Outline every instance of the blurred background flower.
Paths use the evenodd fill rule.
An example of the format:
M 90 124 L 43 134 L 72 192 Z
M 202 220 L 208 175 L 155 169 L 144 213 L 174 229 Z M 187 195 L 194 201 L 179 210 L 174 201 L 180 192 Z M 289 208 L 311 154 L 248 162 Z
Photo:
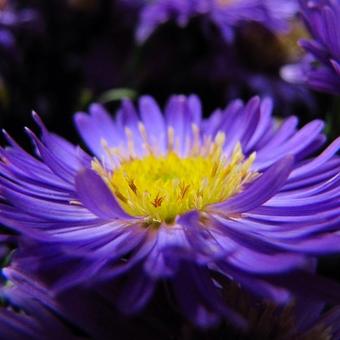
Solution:
M 163 104 L 170 93 L 198 93 L 207 109 L 222 106 L 228 100 L 239 97 L 247 99 L 254 95 L 271 96 L 275 102 L 276 114 L 283 116 L 299 112 L 302 121 L 306 122 L 317 115 L 324 117 L 325 98 L 315 94 L 302 84 L 293 84 L 282 79 L 280 71 L 284 65 L 295 63 L 301 59 L 303 53 L 296 41 L 307 34 L 301 21 L 297 20 L 298 2 L 292 0 L 283 3 L 275 0 L 259 1 L 252 0 L 234 1 L 156 1 L 152 2 L 121 0 L 69 0 L 44 2 L 36 0 L 24 1 L 17 0 L 10 3 L 3 2 L 2 11 L 4 17 L 10 13 L 18 19 L 5 29 L 15 44 L 16 58 L 11 58 L 7 51 L 2 60 L 1 103 L 2 126 L 10 129 L 19 135 L 18 123 L 27 124 L 28 113 L 33 108 L 55 127 L 56 131 L 65 133 L 73 139 L 71 130 L 65 131 L 74 111 L 85 108 L 93 100 L 102 101 L 110 106 L 123 97 L 135 98 L 137 94 L 150 94 Z M 21 12 L 26 13 L 25 25 L 20 24 Z M 150 33 L 141 35 L 145 30 Z
M 99 95 L 102 91 L 122 85 L 122 63 L 130 52 L 129 47 L 133 39 L 129 39 L 129 32 L 133 33 L 133 28 L 129 20 L 129 15 L 125 12 L 121 13 L 120 6 L 116 5 L 114 1 L 59 1 L 53 0 L 48 2 L 35 0 L 25 1 L 3 1 L 0 13 L 0 23 L 4 35 L 1 51 L 1 59 L 0 68 L 1 84 L 0 117 L 2 127 L 8 128 L 16 134 L 21 135 L 21 129 L 18 125 L 28 125 L 28 113 L 33 109 L 39 111 L 47 121 L 54 125 L 57 131 L 63 130 L 71 136 L 71 131 L 66 131 L 71 122 L 71 114 L 78 108 L 87 104 L 89 100 L 94 94 Z
M 296 0 L 290 0 L 283 3 L 276 0 L 266 0 L 262 1 L 254 0 L 190 0 L 185 2 L 178 0 L 158 0 L 154 1 L 138 0 L 133 2 L 140 7 L 140 20 L 137 28 L 136 35 L 138 41 L 143 42 L 155 31 L 157 27 L 171 20 L 175 20 L 178 25 L 182 27 L 186 26 L 192 18 L 201 16 L 207 21 L 213 22 L 220 31 L 225 40 L 230 43 L 234 38 L 234 29 L 246 22 L 258 22 L 272 31 L 281 31 L 289 29 L 288 21 L 296 14 L 298 7 Z
M 340 95 L 340 29 L 338 20 L 340 16 L 340 2 L 336 1 L 309 1 L 301 0 L 301 13 L 312 36 L 313 40 L 300 40 L 300 44 L 310 55 L 302 62 L 300 71 L 296 75 L 296 81 L 302 82 L 304 81 L 311 87 L 319 91 L 326 92 L 337 95 Z

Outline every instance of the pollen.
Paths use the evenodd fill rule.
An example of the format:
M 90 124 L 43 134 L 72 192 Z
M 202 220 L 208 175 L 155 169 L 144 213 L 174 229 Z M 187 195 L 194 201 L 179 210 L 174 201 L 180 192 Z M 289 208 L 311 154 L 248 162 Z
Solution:
M 207 137 L 201 138 L 197 127 L 193 125 L 192 132 L 193 137 L 186 156 L 182 156 L 176 151 L 173 128 L 169 128 L 168 135 L 168 149 L 162 154 L 156 151 L 145 141 L 145 155 L 137 157 L 131 141 L 131 131 L 127 131 L 127 150 L 117 149 L 107 149 L 108 155 L 115 159 L 113 168 L 109 169 L 105 168 L 103 164 L 96 159 L 92 162 L 92 167 L 104 180 L 123 209 L 130 215 L 142 217 L 151 223 L 166 223 L 171 224 L 175 221 L 177 216 L 194 209 L 203 210 L 212 204 L 224 201 L 242 190 L 245 183 L 251 181 L 257 174 L 250 169 L 255 157 L 255 153 L 246 158 L 243 154 L 241 146 L 237 144 L 229 157 L 224 156 L 223 148 L 226 136 L 222 133 L 218 133 L 214 139 Z M 142 132 L 143 127 L 139 127 Z
M 218 5 L 222 7 L 225 7 L 234 3 L 238 1 L 236 0 L 216 0 L 217 4 Z

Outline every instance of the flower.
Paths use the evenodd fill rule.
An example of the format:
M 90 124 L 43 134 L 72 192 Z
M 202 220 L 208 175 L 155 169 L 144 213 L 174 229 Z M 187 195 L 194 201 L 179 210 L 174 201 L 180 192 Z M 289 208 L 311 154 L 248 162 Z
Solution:
M 255 0 L 192 0 L 188 1 L 174 0 L 159 0 L 151 2 L 145 1 L 139 1 L 141 7 L 140 20 L 136 35 L 139 42 L 144 42 L 153 32 L 160 25 L 174 18 L 179 26 L 186 26 L 190 19 L 197 16 L 205 16 L 217 26 L 226 41 L 231 41 L 233 38 L 233 28 L 245 21 L 254 21 L 262 24 L 271 30 L 277 31 L 281 31 L 287 28 L 287 20 L 293 17 L 297 10 L 297 2 L 293 0 L 287 1 L 284 3 L 274 0 L 259 1 Z
M 94 95 L 98 95 L 112 87 L 124 87 L 126 74 L 124 65 L 129 64 L 128 58 L 133 55 L 131 50 L 134 45 L 133 32 L 133 25 L 129 23 L 129 13 L 122 11 L 118 3 L 113 1 L 104 4 L 96 1 L 92 9 L 89 1 L 73 1 L 53 1 L 48 4 L 39 1 L 27 2 L 13 0 L 9 1 L 0 2 L 0 55 L 1 59 L 0 70 L 0 124 L 17 134 L 16 128 L 27 123 L 27 113 L 32 107 L 44 113 L 44 120 L 58 131 L 62 117 L 69 119 L 76 108 L 85 104 Z
M 312 88 L 316 90 L 336 95 L 340 95 L 340 42 L 339 38 L 340 32 L 338 21 L 340 14 L 340 2 L 336 0 L 314 1 L 303 1 L 301 3 L 301 13 L 312 36 L 312 40 L 308 40 L 304 39 L 300 41 L 301 46 L 309 53 L 303 61 L 298 65 L 289 65 L 286 69 L 287 78 L 295 82 L 305 82 Z
M 340 159 L 335 155 L 340 145 L 338 138 L 316 157 L 311 157 L 324 144 L 323 121 L 316 120 L 297 131 L 297 118 L 291 117 L 278 124 L 271 116 L 272 105 L 269 99 L 252 98 L 247 104 L 235 99 L 224 109 L 216 110 L 209 119 L 203 119 L 199 97 L 172 96 L 165 109 L 165 117 L 152 97 L 140 97 L 138 112 L 130 101 L 125 100 L 113 121 L 101 105 L 92 104 L 89 115 L 79 112 L 75 117 L 76 127 L 94 156 L 90 156 L 80 148 L 49 132 L 35 113 L 34 118 L 43 132 L 40 139 L 31 130 L 27 130 L 35 145 L 38 158 L 32 156 L 21 148 L 6 134 L 10 146 L 0 150 L 0 222 L 22 234 L 22 243 L 15 255 L 16 266 L 21 270 L 35 272 L 58 292 L 77 286 L 89 286 L 104 295 L 125 313 L 137 313 L 147 304 L 160 280 L 166 280 L 173 288 L 174 295 L 184 314 L 193 322 L 202 327 L 214 325 L 223 317 L 240 326 L 244 326 L 244 320 L 220 298 L 223 279 L 232 279 L 253 293 L 280 303 L 289 302 L 292 294 L 299 293 L 312 299 L 334 302 L 339 300 L 337 284 L 311 273 L 314 256 L 339 252 L 339 179 Z
M 154 15 L 156 19 L 164 18 L 158 12 L 162 9 L 167 12 L 166 20 L 140 48 L 136 59 L 134 75 L 137 93 L 150 93 L 164 104 L 170 92 L 189 93 L 193 92 L 198 94 L 209 108 L 213 108 L 217 105 L 224 105 L 227 101 L 237 98 L 250 99 L 253 95 L 268 96 L 272 97 L 278 114 L 282 116 L 286 116 L 297 110 L 307 115 L 315 112 L 317 108 L 317 102 L 305 86 L 288 83 L 280 77 L 280 70 L 282 66 L 296 61 L 296 45 L 298 26 L 289 21 L 289 32 L 279 32 L 271 30 L 257 21 L 252 21 L 245 19 L 227 27 L 231 32 L 233 39 L 226 40 L 218 31 L 211 17 L 211 13 L 207 11 L 198 15 L 188 9 L 185 24 L 178 25 L 169 19 L 176 16 L 174 8 L 179 10 L 185 7 L 192 8 L 199 5 L 200 1 L 167 1 L 152 1 L 143 7 L 142 13 L 148 13 L 149 9 L 154 8 Z M 251 3 L 256 7 L 262 8 L 266 6 L 279 11 L 284 6 L 289 6 L 290 1 L 273 6 L 275 2 L 235 1 L 231 11 L 227 5 L 224 12 L 219 14 L 227 22 L 229 18 L 240 19 L 241 13 L 249 13 L 243 9 Z M 294 41 L 294 57 L 292 51 L 292 41 Z
M 107 308 L 107 303 L 101 296 L 85 289 L 73 289 L 57 297 L 53 297 L 47 289 L 31 276 L 16 270 L 14 262 L 2 271 L 7 280 L 0 290 L 1 305 L 0 314 L 1 336 L 5 338 L 26 338 L 43 339 L 47 337 L 54 339 L 64 338 L 68 339 L 111 338 L 113 333 L 117 337 L 124 338 L 159 339 L 160 335 L 165 336 L 180 336 L 183 323 L 172 325 L 169 319 L 165 320 L 167 327 L 158 326 L 153 329 L 148 329 L 146 322 L 148 316 L 144 312 L 139 319 L 135 320 L 121 318 L 112 308 Z M 224 288 L 224 299 L 247 320 L 248 324 L 247 330 L 234 329 L 228 325 L 223 325 L 218 329 L 205 334 L 213 338 L 222 331 L 228 338 L 247 339 L 255 337 L 261 339 L 338 339 L 340 328 L 339 324 L 340 316 L 340 310 L 339 306 L 327 310 L 323 303 L 310 301 L 300 297 L 287 306 L 276 306 L 268 302 L 257 299 L 243 291 L 238 285 L 229 281 Z M 162 320 L 158 312 L 157 317 L 158 324 L 162 324 Z M 161 310 L 165 309 L 166 305 L 160 305 Z

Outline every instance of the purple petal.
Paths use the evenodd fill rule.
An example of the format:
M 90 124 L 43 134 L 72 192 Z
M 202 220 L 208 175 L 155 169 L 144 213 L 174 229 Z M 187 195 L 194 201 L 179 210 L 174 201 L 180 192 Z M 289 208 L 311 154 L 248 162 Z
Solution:
M 266 99 L 262 101 L 260 109 L 260 116 L 255 130 L 246 146 L 245 151 L 248 152 L 254 148 L 256 144 L 266 132 L 271 122 L 271 115 L 273 107 L 273 103 L 271 99 L 267 98 Z
M 118 218 L 127 219 L 131 219 L 131 216 L 127 215 L 120 206 L 117 202 L 115 198 L 112 193 L 107 186 L 100 177 L 93 171 L 89 169 L 84 169 L 77 174 L 75 181 L 76 191 L 79 199 L 83 205 L 97 216 L 104 219 L 114 219 Z
M 139 269 L 138 273 L 129 273 L 129 279 L 124 285 L 123 289 L 118 294 L 116 303 L 119 309 L 124 313 L 128 315 L 134 314 L 141 310 L 150 299 L 154 291 L 155 287 L 155 281 L 146 275 Z
M 42 218 L 46 221 L 81 221 L 85 222 L 94 219 L 94 215 L 87 210 L 82 207 L 77 206 L 69 204 L 68 202 L 63 204 L 41 199 L 34 198 L 12 190 L 8 188 L 3 188 L 3 194 L 5 198 L 14 206 L 27 213 L 30 215 Z
M 90 164 L 91 159 L 85 152 L 78 147 L 75 146 L 59 136 L 49 132 L 38 115 L 33 111 L 33 117 L 36 122 L 39 126 L 42 132 L 42 141 L 54 156 L 60 161 L 67 164 L 71 168 L 75 171 L 85 166 Z
M 181 155 L 185 155 L 188 146 L 187 143 L 188 138 L 191 136 L 192 128 L 192 114 L 188 105 L 187 98 L 184 96 L 174 96 L 170 98 L 165 110 L 166 121 L 168 126 L 173 128 L 174 132 L 174 138 L 175 148 Z
M 329 279 L 310 273 L 306 271 L 297 271 L 285 276 L 273 276 L 268 280 L 274 284 L 281 286 L 286 287 L 296 294 L 313 301 L 326 302 L 332 304 L 332 305 L 340 303 L 340 287 L 339 283 Z
M 34 141 L 41 157 L 46 165 L 52 170 L 54 174 L 58 176 L 68 183 L 73 183 L 75 172 L 75 170 L 68 166 L 68 164 L 63 161 L 55 156 L 49 149 L 44 146 L 35 134 L 31 131 L 27 129 L 26 130 Z
M 97 104 L 93 104 L 90 108 L 91 115 L 82 112 L 78 112 L 74 117 L 74 121 L 79 133 L 82 137 L 86 144 L 89 148 L 97 157 L 101 159 L 105 153 L 102 142 L 105 140 L 109 146 L 116 146 L 120 144 L 121 136 L 113 121 L 104 108 Z
M 330 159 L 339 151 L 340 147 L 340 137 L 339 137 L 332 142 L 320 155 L 316 157 L 312 160 L 305 164 L 293 170 L 289 179 L 290 180 L 294 178 L 297 178 L 301 176 L 306 176 L 311 170 L 315 170 L 316 169 L 321 165 L 328 161 Z
M 157 147 L 159 147 L 161 152 L 164 152 L 166 147 L 166 141 L 167 133 L 163 116 L 158 105 L 152 97 L 146 96 L 142 96 L 139 102 L 139 109 L 143 123 L 144 123 L 148 136 L 149 142 Z
M 216 204 L 211 206 L 211 209 L 216 210 L 220 210 L 226 214 L 234 214 L 246 212 L 255 208 L 263 204 L 279 191 L 286 181 L 292 169 L 294 161 L 293 157 L 287 156 L 274 164 L 256 180 L 247 187 L 242 192 L 222 203 Z
M 235 250 L 235 243 L 226 236 L 222 234 L 217 230 L 213 229 L 211 225 L 209 229 L 206 226 L 201 224 L 199 220 L 200 215 L 196 210 L 183 215 L 179 218 L 177 222 L 184 230 L 185 236 L 196 255 L 197 259 L 195 260 L 201 263 L 207 263 L 217 259 L 224 258 Z

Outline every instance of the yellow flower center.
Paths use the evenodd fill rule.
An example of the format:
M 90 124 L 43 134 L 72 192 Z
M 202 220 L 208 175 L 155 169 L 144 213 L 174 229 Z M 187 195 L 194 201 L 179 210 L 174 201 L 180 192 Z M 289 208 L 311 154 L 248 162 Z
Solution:
M 251 180 L 257 174 L 249 170 L 255 158 L 253 153 L 247 160 L 243 155 L 241 147 L 238 143 L 231 156 L 227 159 L 223 153 L 223 148 L 225 137 L 224 133 L 218 133 L 214 140 L 208 137 L 201 141 L 197 127 L 193 127 L 195 137 L 191 143 L 188 154 L 184 157 L 179 156 L 179 153 L 175 151 L 172 143 L 173 135 L 173 129 L 169 128 L 168 139 L 168 148 L 165 154 L 154 153 L 151 145 L 145 142 L 146 155 L 140 158 L 136 157 L 128 142 L 130 150 L 126 152 L 122 148 L 107 149 L 107 153 L 112 156 L 119 157 L 119 163 L 111 170 L 107 170 L 98 160 L 94 160 L 92 164 L 93 169 L 101 176 L 126 212 L 131 215 L 145 217 L 148 222 L 155 223 L 165 222 L 171 224 L 177 216 L 194 209 L 202 210 L 209 205 L 223 201 L 242 190 L 243 184 Z M 131 136 L 127 130 L 127 137 Z

